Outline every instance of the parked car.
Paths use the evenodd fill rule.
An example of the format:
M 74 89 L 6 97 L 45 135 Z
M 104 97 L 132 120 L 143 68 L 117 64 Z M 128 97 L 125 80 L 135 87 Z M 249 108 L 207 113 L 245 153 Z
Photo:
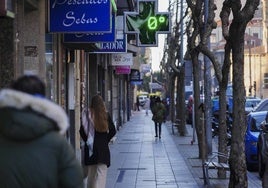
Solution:
M 259 104 L 255 107 L 254 107 L 253 111 L 255 112 L 256 111 L 268 111 L 268 98 L 264 99 L 262 99 L 260 103 L 257 103 Z
M 267 113 L 267 111 L 262 111 L 258 112 L 252 112 L 247 115 L 247 118 L 246 123 L 247 127 L 245 137 L 245 153 L 246 157 L 247 169 L 251 171 L 252 170 L 257 169 L 258 165 L 257 145 L 259 135 L 261 131 L 261 125 L 264 120 L 265 120 Z
M 246 114 L 247 114 L 255 109 L 253 108 L 255 107 L 262 101 L 260 100 L 262 99 L 253 97 L 250 97 L 246 98 L 245 104 L 245 108 Z
M 267 166 L 268 164 L 268 121 L 268 117 L 266 114 L 266 120 L 262 123 L 261 127 L 261 131 L 258 138 L 257 148 L 258 160 L 258 166 L 259 176 L 262 178 L 264 174 L 266 164 Z

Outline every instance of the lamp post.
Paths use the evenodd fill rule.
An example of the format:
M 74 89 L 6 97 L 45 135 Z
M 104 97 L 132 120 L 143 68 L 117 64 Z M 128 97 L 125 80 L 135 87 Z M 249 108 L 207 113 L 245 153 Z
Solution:
M 250 32 L 250 27 L 249 30 L 249 38 L 248 42 L 249 48 L 249 95 L 252 96 L 252 82 L 251 67 L 251 47 Z

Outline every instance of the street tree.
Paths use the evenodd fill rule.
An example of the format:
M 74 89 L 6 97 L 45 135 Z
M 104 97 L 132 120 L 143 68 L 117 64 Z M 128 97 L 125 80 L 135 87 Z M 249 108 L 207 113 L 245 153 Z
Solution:
M 246 27 L 249 21 L 252 19 L 257 8 L 259 6 L 260 0 L 247 0 L 243 7 L 240 0 L 225 0 L 223 4 L 222 10 L 220 16 L 221 16 L 222 24 L 223 35 L 226 41 L 225 50 L 225 61 L 230 61 L 232 56 L 233 76 L 233 118 L 232 135 L 230 157 L 229 164 L 230 162 L 230 175 L 229 188 L 242 187 L 248 187 L 247 174 L 247 169 L 245 159 L 245 151 L 244 138 L 246 129 L 245 122 L 245 111 L 244 107 L 245 99 L 244 72 L 244 36 Z M 231 14 L 233 17 L 231 23 L 229 22 Z
M 199 56 L 200 52 L 198 48 L 198 42 L 200 38 L 200 29 L 201 31 L 200 24 L 201 26 L 200 21 L 202 23 L 203 12 L 202 7 L 203 9 L 203 0 L 186 0 L 187 4 L 191 11 L 191 18 L 187 26 L 187 55 L 189 55 L 192 63 L 193 71 L 193 80 L 194 102 L 194 106 L 193 110 L 194 112 L 194 124 L 196 131 L 197 138 L 199 150 L 199 158 L 205 159 L 207 154 L 205 138 L 205 131 L 204 124 L 200 121 L 201 113 L 202 115 L 202 110 L 203 109 L 199 108 L 200 102 L 200 86 L 199 82 L 200 74 L 200 69 Z
M 213 22 L 214 14 L 213 12 L 215 8 L 213 1 L 210 1 L 209 6 L 209 13 L 207 23 L 205 24 L 201 21 L 203 20 L 202 15 L 203 0 L 192 2 L 191 0 L 187 0 L 188 5 L 191 9 L 192 13 L 192 23 L 188 37 L 188 48 L 193 64 L 194 74 L 198 74 L 194 71 L 198 68 L 197 61 L 198 53 L 201 52 L 209 58 L 214 66 L 215 71 L 220 87 L 220 129 L 219 150 L 226 152 L 226 127 L 225 123 L 226 103 L 226 92 L 228 81 L 228 77 L 231 64 L 233 61 L 233 91 L 234 89 L 233 124 L 232 143 L 231 147 L 230 162 L 231 171 L 229 187 L 247 187 L 247 180 L 245 158 L 244 149 L 244 145 L 245 123 L 244 101 L 245 99 L 244 76 L 244 61 L 243 57 L 244 45 L 244 35 L 247 24 L 252 18 L 259 4 L 259 0 L 247 0 L 245 5 L 242 9 L 241 1 L 224 0 L 223 7 L 221 12 L 221 16 L 223 28 L 223 35 L 226 41 L 225 50 L 225 58 L 222 66 L 220 64 L 207 46 L 207 40 L 210 35 L 211 29 L 214 29 Z M 204 141 L 202 137 L 204 129 L 202 126 L 199 131 L 197 128 L 197 136 L 201 136 L 198 140 L 202 142 L 199 147 L 205 146 Z M 230 25 L 229 23 L 231 12 L 233 15 L 233 19 Z M 198 38 L 199 45 L 195 45 Z M 195 107 L 195 111 L 200 112 Z M 232 62 L 231 60 L 231 52 L 232 53 Z M 201 155 L 205 155 L 205 153 L 201 153 Z
M 184 4 L 177 0 L 172 3 L 170 2 L 169 6 L 170 10 L 169 10 L 175 18 L 174 26 L 173 28 L 173 32 L 168 36 L 166 40 L 168 45 L 165 45 L 164 54 L 161 62 L 161 66 L 166 74 L 166 78 L 168 82 L 168 90 L 171 97 L 171 103 L 170 107 L 171 117 L 172 122 L 179 120 L 178 131 L 180 136 L 185 136 L 187 134 L 185 124 L 186 120 L 185 113 L 186 112 L 185 105 L 185 84 L 184 80 L 185 68 L 183 59 L 184 59 L 182 51 L 183 46 L 182 41 L 182 36 L 184 35 L 183 22 L 186 18 L 188 14 L 186 9 L 184 16 L 182 11 Z M 177 18 L 180 11 L 180 19 Z M 176 98 L 174 94 L 176 90 Z M 179 6 L 182 8 L 179 10 Z M 173 105 L 175 101 L 176 105 Z
M 209 38 L 213 29 L 215 29 L 217 25 L 215 21 L 214 22 L 215 15 L 214 11 L 216 10 L 216 6 L 213 0 L 207 2 L 203 0 L 198 3 L 194 4 L 190 4 L 193 10 L 199 10 L 200 14 L 195 14 L 196 18 L 197 27 L 199 32 L 199 42 L 197 46 L 196 45 L 197 50 L 203 54 L 208 57 L 213 66 L 216 77 L 219 84 L 219 102 L 220 106 L 219 115 L 219 134 L 218 141 L 219 147 L 218 151 L 227 155 L 227 136 L 226 131 L 227 133 L 226 118 L 226 93 L 228 82 L 228 78 L 231 64 L 228 58 L 222 63 L 219 62 L 215 55 L 211 50 L 209 46 Z M 205 110 L 206 123 L 211 123 L 208 118 L 212 115 L 208 113 L 211 109 L 211 105 L 207 105 L 212 101 L 206 95 Z M 218 175 L 222 178 L 226 178 L 226 171 L 219 169 Z M 206 144 L 211 144 L 205 141 L 211 140 L 211 138 L 203 141 L 207 143 L 203 145 L 203 150 L 207 151 L 206 150 Z M 220 157 L 219 160 L 221 162 L 227 162 L 225 158 Z M 207 137 L 212 135 L 207 133 L 202 135 Z M 205 83 L 205 88 L 210 91 L 210 90 Z M 206 159 L 208 152 L 204 153 Z M 202 18 L 204 14 L 205 19 Z

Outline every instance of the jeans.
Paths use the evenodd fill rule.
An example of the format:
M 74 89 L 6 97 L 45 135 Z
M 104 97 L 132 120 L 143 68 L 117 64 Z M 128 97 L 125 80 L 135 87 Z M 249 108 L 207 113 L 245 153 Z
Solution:
M 159 137 L 161 137 L 161 127 L 162 123 L 155 122 L 155 135 L 157 138 L 158 134 L 158 129 L 159 131 Z

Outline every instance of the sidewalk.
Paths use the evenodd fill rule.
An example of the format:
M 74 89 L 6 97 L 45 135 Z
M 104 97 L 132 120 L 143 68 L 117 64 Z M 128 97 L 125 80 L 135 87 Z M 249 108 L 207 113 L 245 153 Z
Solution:
M 117 133 L 114 143 L 110 145 L 111 153 L 111 165 L 108 171 L 106 188 L 195 188 L 204 187 L 203 182 L 202 161 L 198 157 L 198 148 L 197 141 L 191 144 L 193 131 L 190 125 L 187 125 L 188 135 L 184 137 L 172 134 L 170 121 L 162 125 L 162 138 L 160 139 L 154 137 L 154 124 L 151 119 L 151 112 L 149 116 L 145 116 L 145 111 L 142 110 L 133 112 L 132 115 L 131 120 L 125 124 L 123 126 Z M 219 188 L 227 188 L 229 179 L 217 179 L 217 171 L 211 170 L 212 179 L 210 180 L 212 187 Z M 257 172 L 249 173 L 249 188 L 254 188 L 261 187 L 261 181 L 259 180 Z

